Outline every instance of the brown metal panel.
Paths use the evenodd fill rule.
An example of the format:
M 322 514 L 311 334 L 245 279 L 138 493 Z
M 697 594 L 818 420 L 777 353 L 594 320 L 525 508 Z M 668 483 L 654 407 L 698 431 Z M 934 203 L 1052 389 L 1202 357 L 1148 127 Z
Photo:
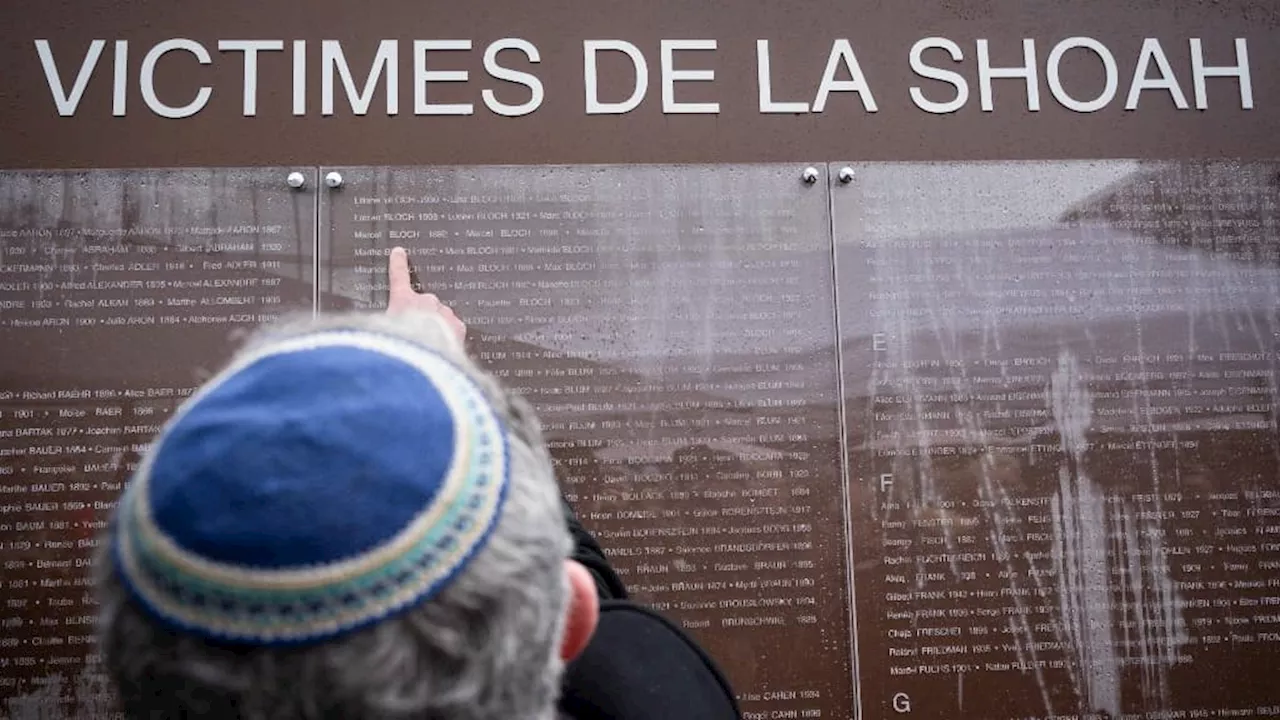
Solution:
M 280 313 L 312 308 L 315 191 L 289 189 L 286 170 L 169 170 L 0 173 L 0 707 L 5 717 L 109 717 L 109 700 L 92 636 L 96 609 L 88 582 L 88 563 L 100 532 L 143 449 L 176 405 L 226 360 L 239 336 Z
M 823 171 L 804 183 L 801 165 L 337 169 L 344 181 L 339 191 L 325 191 L 322 206 L 322 309 L 385 307 L 385 254 L 394 245 L 409 247 L 426 289 L 436 292 L 470 324 L 473 356 L 538 408 L 566 496 L 598 538 L 637 598 L 675 619 L 723 664 L 747 712 L 849 717 L 853 702 L 839 442 L 828 196 Z
M 833 190 L 850 463 L 857 628 L 864 716 L 888 719 L 909 706 L 912 717 L 1007 719 L 1033 717 L 1266 717 L 1280 712 L 1280 695 L 1270 675 L 1280 653 L 1280 524 L 1280 447 L 1276 427 L 1277 350 L 1280 345 L 1280 166 L 1274 163 L 1102 162 L 855 164 Z

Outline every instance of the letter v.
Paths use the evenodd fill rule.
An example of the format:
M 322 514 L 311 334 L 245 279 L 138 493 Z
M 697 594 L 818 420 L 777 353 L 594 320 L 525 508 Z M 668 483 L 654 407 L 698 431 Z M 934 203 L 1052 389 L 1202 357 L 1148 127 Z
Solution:
M 99 39 L 92 41 L 69 95 L 65 90 L 56 64 L 48 40 L 38 39 L 35 43 L 49 87 L 60 116 L 73 116 L 107 41 Z

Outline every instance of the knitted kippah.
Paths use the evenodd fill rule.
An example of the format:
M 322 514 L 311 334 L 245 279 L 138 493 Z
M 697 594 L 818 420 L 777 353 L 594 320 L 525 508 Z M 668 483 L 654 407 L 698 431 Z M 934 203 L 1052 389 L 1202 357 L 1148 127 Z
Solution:
M 433 351 L 401 339 L 368 332 L 330 330 L 278 341 L 235 362 L 181 406 L 143 460 L 121 499 L 112 542 L 113 561 L 124 585 L 145 611 L 164 623 L 213 640 L 262 645 L 291 644 L 327 639 L 365 626 L 434 597 L 486 544 L 505 500 L 509 470 L 505 428 L 480 389 L 464 372 Z

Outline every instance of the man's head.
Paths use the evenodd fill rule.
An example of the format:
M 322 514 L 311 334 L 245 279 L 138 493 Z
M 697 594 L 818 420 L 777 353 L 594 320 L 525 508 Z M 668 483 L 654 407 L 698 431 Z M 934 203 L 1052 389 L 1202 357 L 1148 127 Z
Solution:
M 96 566 L 102 651 L 128 717 L 362 718 L 538 718 L 551 716 L 563 663 L 581 650 L 593 630 L 597 611 L 593 583 L 584 568 L 566 560 L 571 549 L 553 469 L 532 410 L 471 363 L 447 323 L 428 313 L 297 320 L 260 331 L 225 369 L 185 402 L 158 437 L 123 495 Z

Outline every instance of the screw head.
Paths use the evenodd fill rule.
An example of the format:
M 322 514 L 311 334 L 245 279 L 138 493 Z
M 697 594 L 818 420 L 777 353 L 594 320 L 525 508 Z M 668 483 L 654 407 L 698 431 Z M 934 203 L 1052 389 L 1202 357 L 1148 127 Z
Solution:
M 304 187 L 306 182 L 306 179 L 303 173 L 295 171 L 288 174 L 286 181 L 289 187 L 295 189 L 300 189 Z
M 856 175 L 854 170 L 848 166 L 843 166 L 838 172 L 838 178 L 840 183 L 845 184 L 849 184 L 854 180 Z
M 818 169 L 812 166 L 808 166 L 802 172 L 802 180 L 807 184 L 815 184 L 819 178 L 819 173 Z
M 344 180 L 341 174 L 335 171 L 331 171 L 325 175 L 325 183 L 327 187 L 334 189 L 340 188 L 343 184 Z

